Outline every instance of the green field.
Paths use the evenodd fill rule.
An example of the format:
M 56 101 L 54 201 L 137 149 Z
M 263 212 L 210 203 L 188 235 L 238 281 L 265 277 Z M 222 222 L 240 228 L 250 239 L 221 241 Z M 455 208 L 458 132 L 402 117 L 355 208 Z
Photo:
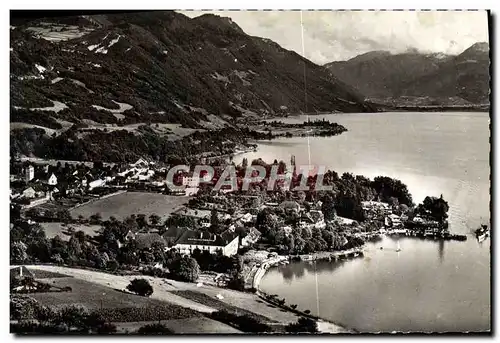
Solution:
M 176 334 L 237 334 L 242 332 L 226 324 L 204 317 L 197 317 L 195 318 L 176 319 L 170 320 L 160 321 L 161 324 L 165 326 Z M 117 333 L 121 334 L 128 333 L 132 333 L 136 331 L 141 327 L 148 324 L 155 324 L 159 321 L 152 321 L 150 322 L 138 322 L 114 323 L 117 328 Z
M 169 303 L 158 300 L 127 293 L 93 283 L 69 277 L 60 277 L 45 279 L 43 281 L 57 287 L 64 287 L 68 286 L 72 288 L 72 292 L 58 292 L 36 293 L 28 295 L 34 298 L 43 305 L 54 307 L 61 307 L 74 304 L 80 305 L 90 309 L 99 310 L 107 320 L 114 322 L 147 321 L 177 319 L 200 317 L 201 314 L 193 310 Z
M 73 218 L 75 218 L 81 215 L 87 218 L 96 213 L 100 213 L 103 219 L 106 220 L 113 216 L 118 220 L 122 220 L 133 214 L 143 214 L 147 216 L 154 214 L 158 215 L 164 220 L 173 212 L 188 202 L 190 198 L 188 197 L 163 195 L 158 193 L 132 192 L 126 192 L 106 198 L 94 201 L 74 209 L 70 212 Z
M 216 299 L 208 296 L 202 293 L 197 292 L 189 290 L 182 291 L 171 291 L 171 293 L 175 294 L 180 296 L 200 303 L 209 306 L 218 310 L 224 310 L 230 313 L 238 315 L 246 315 L 262 322 L 268 322 L 273 321 L 268 318 L 254 313 L 238 307 L 227 304 Z
M 72 224 L 68 224 L 67 226 L 63 226 L 63 224 L 59 222 L 51 222 L 47 223 L 40 223 L 45 232 L 47 238 L 51 239 L 57 235 L 63 240 L 67 241 L 71 238 L 67 231 L 70 227 L 74 228 L 75 232 L 82 231 L 87 235 L 92 236 L 96 236 L 101 227 L 100 225 L 94 225 Z
M 43 270 L 38 270 L 28 269 L 34 276 L 35 279 L 39 279 L 58 278 L 67 278 L 70 276 L 65 275 L 60 273 L 47 271 Z

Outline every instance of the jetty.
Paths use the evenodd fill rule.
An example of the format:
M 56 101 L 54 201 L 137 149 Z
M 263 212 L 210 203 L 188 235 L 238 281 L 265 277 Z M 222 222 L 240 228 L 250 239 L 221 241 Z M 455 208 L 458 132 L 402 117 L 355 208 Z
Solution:
M 423 230 L 407 229 L 396 229 L 392 230 L 387 230 L 386 235 L 389 236 L 398 236 L 413 237 L 430 239 L 439 240 L 447 240 L 466 241 L 468 236 L 461 234 L 454 234 L 444 230 L 427 229 Z
M 320 252 L 312 254 L 304 255 L 288 256 L 292 260 L 309 261 L 322 260 L 329 260 L 331 261 L 344 260 L 352 258 L 360 257 L 364 255 L 363 248 L 354 248 L 352 249 L 345 250 L 330 252 Z

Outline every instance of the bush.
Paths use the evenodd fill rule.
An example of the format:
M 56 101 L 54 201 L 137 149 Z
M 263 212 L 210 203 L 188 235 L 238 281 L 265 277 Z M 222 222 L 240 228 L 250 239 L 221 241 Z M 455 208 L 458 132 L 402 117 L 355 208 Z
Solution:
M 286 330 L 287 332 L 292 333 L 317 333 L 318 331 L 317 322 L 314 320 L 309 318 L 301 317 L 296 323 L 292 323 L 288 325 L 287 324 Z
M 183 281 L 192 282 L 196 282 L 198 279 L 200 271 L 200 268 L 196 260 L 190 257 L 186 256 L 177 259 L 173 261 L 169 269 L 173 277 L 179 280 Z
M 240 291 L 244 291 L 245 289 L 245 281 L 243 277 L 238 276 L 233 278 L 229 281 L 227 286 L 228 288 Z
M 241 316 L 222 310 L 210 313 L 210 317 L 215 320 L 231 325 L 235 326 L 244 332 L 257 333 L 271 332 L 272 328 L 267 324 L 263 323 L 256 319 L 247 315 L 241 315 Z
M 64 324 L 70 327 L 74 327 L 81 328 L 86 327 L 87 322 L 87 318 L 88 318 L 90 314 L 89 310 L 85 307 L 78 305 L 71 305 L 63 308 L 61 310 L 58 317 L 55 320 L 57 324 Z
M 163 325 L 161 324 L 150 324 L 148 325 L 142 326 L 137 332 L 138 334 L 143 335 L 164 335 L 173 334 L 173 331 L 172 331 Z
M 153 288 L 150 284 L 146 279 L 135 279 L 130 282 L 130 284 L 125 288 L 131 292 L 135 293 L 142 296 L 148 296 L 148 297 L 153 294 Z
M 10 323 L 10 333 L 19 335 L 24 334 L 24 335 L 31 334 L 62 334 L 67 333 L 67 329 L 64 325 L 48 324 L 43 324 L 32 322 L 21 322 L 17 323 Z

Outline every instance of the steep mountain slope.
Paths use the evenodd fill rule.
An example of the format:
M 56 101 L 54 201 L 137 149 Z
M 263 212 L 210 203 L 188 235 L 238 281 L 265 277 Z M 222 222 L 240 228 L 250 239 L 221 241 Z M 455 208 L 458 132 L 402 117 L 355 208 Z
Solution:
M 390 98 L 397 102 L 397 98 L 401 97 L 400 102 L 406 101 L 408 97 L 414 97 L 427 98 L 427 103 L 442 104 L 446 105 L 451 103 L 468 104 L 483 104 L 488 102 L 489 88 L 489 47 L 487 43 L 476 43 L 458 56 L 452 56 L 440 54 L 425 54 L 417 52 L 411 52 L 400 54 L 391 54 L 385 51 L 376 51 L 367 53 L 346 61 L 329 63 L 325 66 L 337 77 L 358 90 L 367 97 L 378 99 Z
M 53 117 L 72 122 L 89 119 L 97 122 L 123 124 L 139 122 L 159 122 L 180 123 L 190 127 L 199 127 L 202 121 L 210 121 L 209 113 L 228 120 L 244 115 L 282 112 L 321 111 L 359 112 L 371 110 L 354 91 L 334 78 L 322 68 L 269 40 L 247 35 L 229 19 L 207 14 L 194 19 L 174 12 L 143 12 L 58 20 L 57 26 L 48 20 L 30 22 L 11 30 L 11 100 L 14 112 L 38 108 L 52 108 L 54 100 L 65 105 L 58 113 L 45 111 Z M 303 62 L 307 67 L 307 109 L 304 98 Z M 72 29 L 75 39 L 60 40 L 71 36 Z
M 451 57 L 447 56 L 426 55 L 415 52 L 411 52 L 394 55 L 387 51 L 373 51 L 355 57 L 347 61 L 332 62 L 325 65 L 335 76 L 358 89 L 364 95 L 368 97 L 384 97 L 391 96 L 399 90 L 402 82 L 417 79 L 422 76 L 436 71 L 442 63 L 446 62 Z
M 11 155 L 24 155 L 58 159 L 77 160 L 130 161 L 144 155 L 158 160 L 185 161 L 195 154 L 229 154 L 237 144 L 244 144 L 247 138 L 259 138 L 257 133 L 245 129 L 245 120 L 276 114 L 321 111 L 356 112 L 373 111 L 371 105 L 363 103 L 363 97 L 331 75 L 328 71 L 267 39 L 249 36 L 228 18 L 206 15 L 191 19 L 181 14 L 167 11 L 83 16 L 57 19 L 17 20 L 10 29 Z M 306 66 L 307 90 L 307 106 L 304 91 L 304 62 Z M 195 129 L 213 130 L 194 134 Z
M 447 97 L 457 96 L 469 102 L 477 104 L 489 103 L 489 83 L 490 79 L 489 70 L 489 47 L 487 43 L 477 43 L 472 46 L 457 56 L 442 65 L 438 69 L 431 73 L 409 82 L 402 85 L 400 95 L 426 96 Z

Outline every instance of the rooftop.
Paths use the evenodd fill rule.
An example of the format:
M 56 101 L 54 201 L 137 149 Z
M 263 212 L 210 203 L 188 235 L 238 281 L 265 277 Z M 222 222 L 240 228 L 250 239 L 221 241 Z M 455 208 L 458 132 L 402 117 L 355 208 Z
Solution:
M 207 232 L 198 231 L 192 230 L 187 231 L 178 239 L 177 244 L 197 245 L 206 246 L 225 246 L 237 237 L 237 235 L 229 232 L 222 234 L 218 235 Z

